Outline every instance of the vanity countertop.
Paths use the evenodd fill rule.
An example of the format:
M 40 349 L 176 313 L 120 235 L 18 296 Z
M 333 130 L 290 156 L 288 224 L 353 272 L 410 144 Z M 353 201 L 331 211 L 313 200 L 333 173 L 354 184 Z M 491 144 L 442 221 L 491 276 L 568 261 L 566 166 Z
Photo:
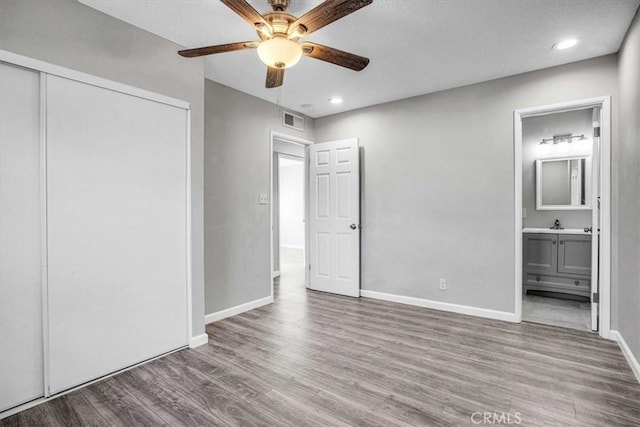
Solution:
M 562 229 L 540 228 L 523 228 L 521 232 L 526 233 L 561 234 L 570 234 L 591 235 L 592 233 L 581 228 L 566 228 Z

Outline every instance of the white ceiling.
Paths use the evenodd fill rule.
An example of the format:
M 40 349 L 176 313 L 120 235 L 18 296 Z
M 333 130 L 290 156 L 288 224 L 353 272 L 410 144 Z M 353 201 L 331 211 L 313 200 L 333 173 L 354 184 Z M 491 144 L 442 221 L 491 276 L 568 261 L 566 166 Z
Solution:
M 266 89 L 264 85 L 266 69 L 254 51 L 242 51 L 209 56 L 206 60 L 206 78 L 274 103 L 298 111 L 315 118 L 390 101 L 572 62 L 617 52 L 639 4 L 640 0 L 375 0 L 372 4 L 312 34 L 304 39 L 368 57 L 372 60 L 365 70 L 357 72 L 306 57 L 285 73 L 284 85 L 279 89 Z M 189 48 L 240 41 L 257 40 L 257 36 L 248 24 L 219 1 L 184 0 L 79 0 L 89 6 Z M 299 16 L 322 2 L 315 0 L 290 0 L 289 13 Z M 582 42 L 571 50 L 555 51 L 550 48 L 557 40 L 577 36 Z M 261 14 L 270 10 L 267 0 L 248 0 Z M 338 105 L 329 104 L 328 99 L 335 96 L 343 97 L 345 103 Z M 309 103 L 313 108 L 302 108 Z

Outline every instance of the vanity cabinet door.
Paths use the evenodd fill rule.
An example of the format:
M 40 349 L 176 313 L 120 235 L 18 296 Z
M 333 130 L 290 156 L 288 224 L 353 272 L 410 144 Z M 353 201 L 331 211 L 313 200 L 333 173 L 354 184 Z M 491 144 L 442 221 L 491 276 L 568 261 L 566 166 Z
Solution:
M 591 274 L 591 236 L 571 235 L 559 235 L 558 254 L 558 273 L 573 274 L 588 276 Z
M 546 274 L 555 274 L 557 271 L 557 265 L 558 259 L 557 255 L 558 239 L 558 235 L 554 234 L 530 234 L 528 233 L 524 235 L 524 248 L 523 246 L 525 264 L 523 270 L 530 273 L 532 272 Z

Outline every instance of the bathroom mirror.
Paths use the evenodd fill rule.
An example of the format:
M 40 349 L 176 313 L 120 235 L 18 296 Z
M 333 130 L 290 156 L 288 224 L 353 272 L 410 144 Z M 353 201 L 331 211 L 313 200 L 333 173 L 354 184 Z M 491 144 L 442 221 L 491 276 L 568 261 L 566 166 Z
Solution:
M 576 156 L 572 157 L 541 159 L 536 160 L 536 204 L 537 210 L 584 210 L 591 209 L 591 193 L 592 189 L 591 174 L 591 156 Z

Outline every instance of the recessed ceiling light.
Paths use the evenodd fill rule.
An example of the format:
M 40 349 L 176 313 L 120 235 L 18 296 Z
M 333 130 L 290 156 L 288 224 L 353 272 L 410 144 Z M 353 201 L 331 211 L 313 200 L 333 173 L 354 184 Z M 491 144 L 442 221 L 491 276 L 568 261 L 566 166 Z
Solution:
M 554 44 L 552 47 L 553 50 L 561 50 L 568 49 L 577 45 L 579 41 L 577 38 L 572 38 L 568 39 L 562 40 Z
M 313 107 L 313 105 L 311 104 L 301 104 L 300 107 L 304 109 L 312 109 Z
M 344 101 L 341 98 L 337 97 L 333 97 L 329 99 L 329 102 L 333 104 L 340 104 Z

